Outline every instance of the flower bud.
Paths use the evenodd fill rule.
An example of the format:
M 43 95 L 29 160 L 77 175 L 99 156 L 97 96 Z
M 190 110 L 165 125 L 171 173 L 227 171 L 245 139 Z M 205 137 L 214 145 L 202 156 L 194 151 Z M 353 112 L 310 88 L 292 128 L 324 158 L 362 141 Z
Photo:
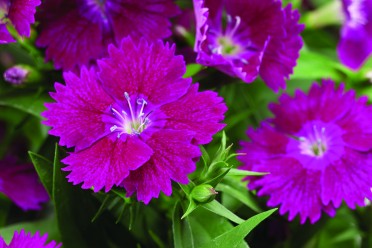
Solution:
M 29 66 L 25 65 L 17 65 L 7 69 L 4 73 L 4 77 L 5 81 L 13 85 L 18 86 L 22 85 L 25 83 L 29 83 L 38 81 L 40 78 L 40 74 Z
M 202 203 L 207 203 L 213 200 L 218 192 L 216 192 L 214 188 L 210 185 L 206 184 L 201 184 L 203 185 L 199 185 L 194 188 L 193 189 L 190 196 L 191 196 L 191 198 L 197 202 Z

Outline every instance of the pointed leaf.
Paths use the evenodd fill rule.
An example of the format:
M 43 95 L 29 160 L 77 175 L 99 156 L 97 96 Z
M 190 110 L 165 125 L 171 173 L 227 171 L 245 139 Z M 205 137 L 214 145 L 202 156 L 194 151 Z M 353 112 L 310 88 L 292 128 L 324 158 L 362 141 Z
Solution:
M 29 151 L 29 155 L 34 166 L 39 177 L 41 182 L 51 198 L 52 198 L 53 178 L 53 164 L 51 161 L 40 155 Z
M 183 77 L 184 78 L 192 77 L 193 76 L 203 69 L 203 66 L 199 64 L 188 64 L 186 67 L 186 71 Z
M 175 248 L 194 247 L 194 241 L 190 224 L 188 218 L 188 217 L 183 220 L 182 221 L 180 217 L 181 215 L 181 209 L 180 204 L 178 201 L 175 205 L 173 212 L 172 221 L 173 222 L 172 227 L 174 246 Z
M 201 248 L 219 248 L 230 247 L 232 248 L 237 247 L 244 238 L 261 222 L 268 217 L 275 211 L 278 209 L 273 209 L 256 215 L 245 221 L 232 229 L 217 237 L 208 243 L 201 246 Z
M 221 204 L 218 201 L 214 200 L 212 202 L 202 205 L 203 207 L 204 208 L 216 214 L 224 217 L 230 220 L 235 223 L 239 224 L 243 222 L 244 222 L 244 220 L 237 216 Z
M 260 176 L 268 174 L 269 173 L 262 172 L 258 172 L 242 170 L 237 169 L 233 168 L 231 168 L 228 173 L 228 176 Z M 225 170 L 227 170 L 226 168 Z

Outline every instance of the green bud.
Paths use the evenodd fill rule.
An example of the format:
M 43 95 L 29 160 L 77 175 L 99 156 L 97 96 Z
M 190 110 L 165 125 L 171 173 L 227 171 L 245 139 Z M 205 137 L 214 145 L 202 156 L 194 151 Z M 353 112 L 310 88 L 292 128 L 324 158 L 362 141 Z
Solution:
M 207 203 L 213 200 L 218 192 L 216 192 L 214 188 L 210 185 L 206 184 L 202 184 L 195 187 L 193 189 L 190 194 L 191 198 L 197 202 L 202 203 Z

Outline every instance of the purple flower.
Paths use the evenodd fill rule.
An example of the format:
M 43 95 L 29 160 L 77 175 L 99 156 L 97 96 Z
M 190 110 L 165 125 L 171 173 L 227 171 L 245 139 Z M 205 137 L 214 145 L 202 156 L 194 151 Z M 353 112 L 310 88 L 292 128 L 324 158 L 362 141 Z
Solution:
M 368 0 L 342 0 L 346 20 L 341 31 L 341 38 L 337 48 L 339 58 L 343 64 L 354 70 L 357 70 L 369 56 L 372 51 L 372 1 Z
M 18 248 L 22 247 L 29 248 L 57 248 L 61 247 L 61 244 L 57 244 L 54 240 L 46 244 L 48 236 L 47 234 L 40 236 L 39 232 L 36 232 L 34 236 L 30 233 L 26 233 L 23 229 L 19 232 L 15 231 L 14 235 L 9 245 L 6 244 L 2 237 L 0 237 L 0 247 L 3 248 Z
M 271 104 L 270 108 L 275 117 L 263 122 L 258 130 L 249 129 L 247 134 L 251 141 L 242 143 L 244 156 L 238 157 L 243 163 L 242 169 L 265 172 L 270 173 L 262 177 L 250 177 L 249 188 L 258 190 L 258 196 L 269 195 L 268 206 L 280 205 L 280 215 L 289 212 L 289 221 L 299 214 L 303 224 L 308 217 L 313 224 L 319 219 L 322 211 L 332 216 L 343 201 L 352 209 L 357 205 L 364 206 L 364 198 L 372 199 L 371 187 L 372 183 L 372 150 L 372 110 L 370 106 L 366 106 L 367 97 L 355 98 L 355 92 L 351 90 L 344 92 L 344 84 L 336 89 L 333 82 L 325 80 L 321 86 L 314 84 L 307 95 L 298 90 L 293 98 L 285 94 L 280 97 L 278 104 Z
M 148 203 L 153 197 L 158 197 L 161 190 L 168 195 L 172 193 L 171 180 L 184 184 L 188 182 L 187 175 L 195 170 L 195 160 L 201 155 L 198 145 L 210 142 L 213 134 L 222 129 L 224 125 L 219 123 L 223 118 L 226 107 L 221 98 L 211 91 L 198 92 L 198 84 L 191 85 L 191 78 L 183 79 L 182 76 L 185 72 L 185 65 L 182 57 L 174 55 L 175 46 L 164 45 L 161 41 L 151 44 L 143 39 L 136 43 L 130 37 L 123 39 L 119 48 L 109 45 L 109 58 L 98 61 L 99 73 L 82 67 L 80 78 L 71 72 L 63 74 L 67 85 L 55 84 L 56 92 L 50 95 L 58 102 L 46 104 L 48 110 L 42 114 L 48 119 L 43 123 L 52 127 L 50 134 L 60 137 L 60 144 L 69 147 L 75 146 L 75 151 L 62 161 L 68 165 L 64 170 L 69 171 L 68 180 L 75 184 L 83 182 L 82 188 L 93 188 L 98 191 L 104 188 L 107 193 L 114 185 L 124 185 L 129 196 L 136 192 L 138 200 Z
M 167 37 L 171 35 L 169 18 L 178 13 L 178 8 L 172 0 L 85 0 L 81 1 L 75 0 L 47 0 L 41 5 L 40 14 L 36 17 L 40 22 L 40 35 L 37 41 L 37 46 L 46 47 L 46 59 L 53 60 L 56 68 L 62 68 L 66 70 L 75 69 L 83 65 L 87 65 L 95 64 L 95 60 L 102 57 L 107 56 L 107 45 L 111 43 L 116 44 L 120 44 L 121 39 L 129 35 L 133 37 L 144 37 L 150 40 L 154 40 Z
M 248 1 L 234 0 L 226 1 L 218 0 L 212 1 L 198 0 L 194 0 L 194 6 L 197 26 L 196 39 L 194 50 L 198 53 L 197 62 L 203 65 L 209 66 L 213 66 L 227 74 L 241 78 L 245 82 L 249 83 L 255 80 L 259 74 L 267 85 L 275 91 L 286 87 L 285 81 L 293 71 L 293 68 L 299 55 L 299 51 L 302 46 L 302 40 L 299 34 L 303 29 L 303 25 L 298 25 L 299 15 L 298 11 L 292 11 L 291 4 L 284 9 L 281 8 L 281 2 L 274 0 L 254 0 Z
M 41 208 L 41 204 L 49 200 L 49 198 L 45 190 L 39 181 L 39 179 L 32 164 L 20 164 L 16 163 L 15 159 L 9 157 L 3 160 L 0 160 L 0 191 L 10 198 L 15 204 L 24 210 L 37 210 Z
M 8 31 L 6 26 L 10 22 L 21 36 L 25 36 L 30 37 L 30 24 L 34 23 L 34 15 L 36 11 L 36 7 L 42 2 L 39 0 L 2 0 L 0 3 L 0 44 L 3 44 L 15 41 L 11 35 Z

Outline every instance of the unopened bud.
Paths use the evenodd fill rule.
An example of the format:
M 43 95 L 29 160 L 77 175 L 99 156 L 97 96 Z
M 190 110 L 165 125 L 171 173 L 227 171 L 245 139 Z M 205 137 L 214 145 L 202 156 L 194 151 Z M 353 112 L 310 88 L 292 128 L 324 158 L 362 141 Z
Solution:
M 206 203 L 211 201 L 214 200 L 215 196 L 218 194 L 212 186 L 207 184 L 201 184 L 203 185 L 199 185 L 194 188 L 193 189 L 191 193 L 191 198 L 197 202 L 202 203 Z
M 23 83 L 28 83 L 35 82 L 39 80 L 40 80 L 40 76 L 38 72 L 33 69 L 32 67 L 25 65 L 17 65 L 7 69 L 4 73 L 4 77 L 5 81 L 16 86 L 19 86 L 25 84 Z

